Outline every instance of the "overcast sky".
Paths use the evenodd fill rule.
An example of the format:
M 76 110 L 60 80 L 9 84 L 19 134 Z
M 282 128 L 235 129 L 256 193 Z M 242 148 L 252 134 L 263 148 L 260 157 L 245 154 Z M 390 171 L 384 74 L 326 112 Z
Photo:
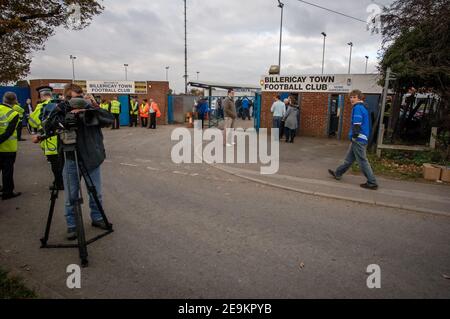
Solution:
M 29 79 L 48 78 L 72 78 L 70 54 L 77 56 L 75 67 L 76 78 L 90 80 L 125 80 L 124 63 L 128 63 L 128 80 L 165 80 L 165 66 L 170 66 L 169 79 L 172 88 L 177 92 L 184 91 L 184 11 L 183 0 L 104 0 L 105 11 L 99 16 L 95 17 L 91 25 L 82 31 L 72 31 L 61 28 L 47 41 L 46 50 L 34 53 Z M 196 80 L 198 70 L 200 80 L 257 85 L 262 74 L 266 74 L 270 65 L 278 64 L 280 13 L 276 0 L 188 0 L 188 72 L 190 80 Z M 367 31 L 364 23 L 331 13 L 295 0 L 285 0 L 282 55 L 282 74 L 321 74 L 323 38 L 321 32 L 327 32 L 325 64 L 325 73 L 334 74 L 348 72 L 349 49 L 348 42 L 353 41 L 352 73 L 365 73 L 365 55 L 370 56 L 368 72 L 376 72 L 377 55 L 381 42 L 381 37 Z M 351 15 L 365 21 L 370 14 L 366 10 L 373 0 L 345 0 L 339 1 L 309 0 L 309 2 Z M 376 2 L 387 6 L 391 0 L 380 0 Z

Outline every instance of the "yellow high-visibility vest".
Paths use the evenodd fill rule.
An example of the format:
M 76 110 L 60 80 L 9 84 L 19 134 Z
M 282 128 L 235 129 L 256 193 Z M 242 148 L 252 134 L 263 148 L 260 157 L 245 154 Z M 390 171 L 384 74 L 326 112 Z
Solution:
M 24 110 L 19 104 L 15 104 L 12 109 L 17 112 L 19 113 L 19 118 L 22 119 L 23 119 L 24 115 Z
M 42 129 L 42 123 L 40 119 L 40 115 L 43 108 L 43 107 L 51 102 L 51 98 L 37 105 L 36 108 L 30 115 L 28 122 L 30 126 L 36 129 Z M 53 136 L 41 142 L 40 143 L 41 149 L 43 150 L 45 155 L 57 155 L 58 153 L 57 144 L 58 146 L 57 136 Z
M 120 114 L 120 109 L 121 103 L 116 100 L 112 100 L 111 103 L 111 113 L 114 114 Z
M 108 111 L 109 109 L 109 104 L 107 103 L 101 103 L 100 106 L 100 108 L 105 110 Z
M 139 114 L 139 110 L 138 103 L 137 101 L 133 102 L 131 100 L 130 105 L 130 115 L 137 115 Z
M 0 134 L 5 133 L 9 124 L 19 113 L 7 106 L 0 104 Z M 0 144 L 0 153 L 6 153 L 4 152 L 10 153 L 17 152 L 17 132 L 16 127 L 13 133 L 7 140 Z

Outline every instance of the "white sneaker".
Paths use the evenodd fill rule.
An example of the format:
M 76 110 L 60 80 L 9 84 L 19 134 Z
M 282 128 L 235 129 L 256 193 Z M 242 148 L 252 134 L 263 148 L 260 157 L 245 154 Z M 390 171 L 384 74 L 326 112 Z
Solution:
M 226 146 L 228 147 L 232 147 L 233 145 L 229 143 L 227 143 Z

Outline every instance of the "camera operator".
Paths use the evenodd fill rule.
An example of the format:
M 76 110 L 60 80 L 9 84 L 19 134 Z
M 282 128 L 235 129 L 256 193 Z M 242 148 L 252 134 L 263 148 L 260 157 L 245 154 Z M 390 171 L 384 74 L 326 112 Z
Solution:
M 99 201 L 102 202 L 101 174 L 100 167 L 106 157 L 101 128 L 110 125 L 114 122 L 113 116 L 108 112 L 102 109 L 92 107 L 83 97 L 83 92 L 80 86 L 73 84 L 67 84 L 64 89 L 65 101 L 57 105 L 55 109 L 49 117 L 44 126 L 46 134 L 43 138 L 54 135 L 64 127 L 64 131 L 72 130 L 76 131 L 76 145 L 77 157 L 91 178 L 96 190 Z M 65 213 L 68 230 L 67 235 L 67 239 L 72 240 L 76 240 L 76 225 L 73 207 L 73 203 L 78 199 L 80 184 L 74 153 L 68 152 L 64 165 L 63 173 L 65 193 Z M 91 212 L 92 226 L 104 229 L 108 229 L 108 225 L 104 222 L 101 214 L 92 195 L 89 192 L 89 205 Z M 64 142 L 58 134 L 60 142 L 59 144 L 64 150 Z M 63 150 L 59 151 L 63 154 Z

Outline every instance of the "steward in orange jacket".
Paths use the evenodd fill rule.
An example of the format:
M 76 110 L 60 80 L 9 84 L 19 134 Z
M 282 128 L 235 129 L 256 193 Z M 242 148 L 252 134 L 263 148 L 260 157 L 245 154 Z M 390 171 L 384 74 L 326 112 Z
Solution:
M 148 125 L 149 111 L 150 106 L 149 105 L 147 100 L 145 98 L 139 107 L 139 114 L 141 125 L 142 127 L 146 127 Z
M 161 117 L 161 113 L 159 108 L 156 102 L 155 103 L 153 99 L 150 99 L 150 106 L 149 110 L 150 118 L 150 124 L 149 128 L 154 129 L 156 129 L 156 118 L 160 118 Z

